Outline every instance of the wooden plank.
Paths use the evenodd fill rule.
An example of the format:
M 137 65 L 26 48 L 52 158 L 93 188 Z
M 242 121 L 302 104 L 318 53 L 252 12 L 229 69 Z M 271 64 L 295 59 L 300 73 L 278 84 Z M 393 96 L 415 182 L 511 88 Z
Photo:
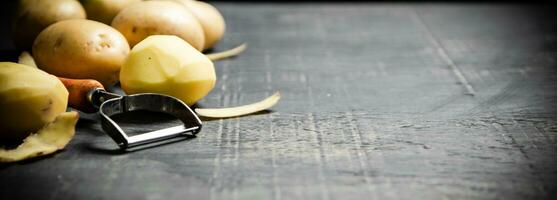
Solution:
M 548 19 L 553 8 L 513 5 L 457 4 L 309 3 L 295 4 L 261 3 L 215 3 L 227 20 L 227 35 L 215 50 L 221 50 L 247 41 L 249 49 L 239 57 L 216 63 L 218 78 L 216 88 L 198 105 L 208 107 L 232 106 L 255 101 L 280 89 L 284 97 L 272 112 L 239 118 L 206 121 L 202 132 L 195 138 L 188 138 L 133 152 L 122 154 L 100 128 L 98 115 L 85 116 L 79 123 L 77 135 L 66 150 L 48 158 L 0 167 L 0 198 L 5 199 L 32 198 L 53 199 L 309 199 L 551 199 L 555 195 L 557 179 L 556 162 L 557 111 L 554 106 L 557 99 L 557 81 L 554 48 L 557 43 L 557 23 Z M 128 131 L 137 132 L 171 126 L 179 122 L 164 117 L 143 113 L 140 117 L 124 116 L 118 119 Z

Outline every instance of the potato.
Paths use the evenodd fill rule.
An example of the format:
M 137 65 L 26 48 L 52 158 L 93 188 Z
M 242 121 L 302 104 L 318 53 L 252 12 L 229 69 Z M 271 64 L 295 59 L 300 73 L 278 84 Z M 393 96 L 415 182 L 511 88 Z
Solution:
M 196 18 L 199 22 L 202 27 L 204 34 L 205 40 L 203 50 L 209 49 L 215 45 L 223 36 L 225 32 L 225 22 L 223 17 L 219 11 L 215 7 L 208 3 L 200 1 L 190 0 L 163 0 L 166 1 L 172 1 L 177 2 L 185 6 Z
M 94 79 L 106 86 L 114 85 L 118 80 L 119 71 L 130 49 L 128 44 L 123 35 L 113 28 L 107 25 L 95 21 L 79 19 L 80 20 L 67 20 L 55 23 L 47 28 L 39 34 L 34 44 L 32 53 L 39 68 L 58 76 L 70 78 L 87 79 Z
M 173 96 L 181 100 L 190 106 L 207 95 L 214 87 L 216 80 L 216 76 L 213 63 L 204 55 L 183 40 L 175 36 L 163 35 L 150 36 L 135 46 L 131 51 L 122 68 L 120 75 L 120 80 L 122 88 L 127 94 L 144 93 L 159 93 Z
M 115 17 L 112 22 L 112 26 L 122 33 L 126 38 L 132 47 L 150 35 L 175 35 L 183 39 L 198 50 L 202 50 L 204 46 L 204 36 L 203 29 L 194 15 L 178 3 L 170 1 L 144 1 L 128 6 Z
M 0 140 L 18 140 L 23 138 L 30 133 L 38 130 L 48 123 L 53 121 L 55 117 L 66 110 L 68 98 L 68 92 L 64 86 L 58 78 L 38 69 L 28 66 L 15 63 L 5 62 L 0 62 L 0 120 Z
M 203 29 L 205 35 L 205 41 L 203 49 L 208 49 L 214 46 L 223 36 L 225 32 L 225 22 L 223 17 L 219 11 L 213 6 L 207 3 L 201 1 L 183 0 L 179 1 L 188 8 L 196 17 L 200 23 Z
M 0 148 L 0 162 L 8 163 L 11 162 L 15 162 L 32 158 L 48 155 L 64 148 L 68 144 L 75 134 L 75 126 L 79 118 L 79 114 L 74 111 L 59 114 L 53 122 L 47 124 L 36 133 L 31 135 L 24 139 L 22 144 L 21 144 L 15 149 L 5 150 L 7 149 Z
M 110 25 L 114 17 L 122 10 L 128 5 L 142 1 L 143 0 L 80 0 L 87 14 L 87 18 L 93 20 L 101 22 Z
M 13 30 L 13 41 L 17 48 L 24 49 L 30 49 L 36 37 L 43 29 L 56 22 L 69 19 L 82 19 L 86 18 L 85 10 L 78 1 L 74 0 L 20 0 L 18 6 L 13 23 L 12 32 Z

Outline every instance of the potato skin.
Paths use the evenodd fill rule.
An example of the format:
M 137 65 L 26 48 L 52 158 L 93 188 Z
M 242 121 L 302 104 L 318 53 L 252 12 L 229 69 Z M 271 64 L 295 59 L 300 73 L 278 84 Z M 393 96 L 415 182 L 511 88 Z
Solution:
M 47 28 L 39 34 L 33 46 L 33 52 L 37 65 L 42 69 L 52 74 L 59 76 L 68 78 L 89 79 L 94 79 L 106 86 L 114 85 L 118 80 L 119 71 L 126 57 L 130 50 L 129 46 L 123 35 L 113 28 L 99 22 L 88 20 L 79 19 L 77 20 L 67 20 L 55 23 Z
M 215 7 L 208 3 L 200 1 L 180 0 L 180 2 L 188 8 L 196 17 L 199 21 L 203 29 L 205 36 L 204 50 L 208 49 L 214 46 L 223 36 L 225 32 L 226 25 L 223 17 L 219 11 Z
M 110 25 L 114 17 L 122 10 L 128 5 L 142 1 L 143 0 L 80 0 L 87 14 L 87 18 L 93 20 L 101 22 Z
M 142 40 L 151 35 L 175 35 L 183 39 L 195 48 L 201 51 L 204 46 L 204 34 L 201 26 L 193 14 L 183 6 L 178 3 L 170 1 L 144 1 L 128 6 L 117 15 L 113 20 L 111 25 L 125 36 L 131 46 L 132 47 Z
M 78 1 L 74 0 L 20 0 L 18 6 L 12 26 L 13 41 L 17 48 L 22 49 L 30 49 L 36 37 L 43 29 L 56 22 L 69 19 L 86 19 L 86 14 L 84 9 Z

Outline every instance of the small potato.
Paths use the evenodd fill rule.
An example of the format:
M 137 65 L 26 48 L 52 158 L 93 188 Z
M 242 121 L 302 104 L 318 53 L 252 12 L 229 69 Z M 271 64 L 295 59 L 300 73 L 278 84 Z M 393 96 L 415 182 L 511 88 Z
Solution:
M 43 29 L 56 22 L 69 19 L 83 19 L 87 17 L 84 9 L 78 1 L 74 0 L 20 0 L 18 6 L 13 23 L 13 41 L 17 48 L 24 49 L 30 49 L 36 37 Z
M 223 36 L 225 32 L 225 22 L 223 17 L 219 11 L 215 7 L 208 3 L 200 1 L 190 0 L 164 0 L 167 1 L 172 1 L 177 2 L 185 6 L 197 19 L 202 27 L 204 34 L 205 40 L 203 50 L 206 50 L 214 46 Z
M 199 21 L 203 29 L 205 35 L 205 39 L 204 50 L 208 49 L 214 46 L 223 36 L 225 32 L 225 22 L 223 17 L 219 11 L 215 7 L 208 3 L 200 1 L 180 0 L 182 4 L 186 6 L 196 17 Z
M 114 17 L 122 10 L 127 6 L 131 4 L 136 3 L 143 0 L 80 0 L 87 13 L 87 18 L 93 20 L 101 22 L 110 25 Z
M 128 6 L 115 17 L 112 22 L 112 26 L 124 35 L 132 47 L 144 39 L 151 35 L 175 35 L 186 41 L 195 48 L 200 51 L 203 49 L 205 40 L 203 29 L 194 15 L 183 6 L 178 3 L 170 1 L 144 1 Z
M 118 80 L 119 70 L 130 50 L 129 46 L 123 35 L 113 28 L 107 25 L 95 21 L 79 19 L 80 20 L 67 20 L 55 23 L 47 28 L 39 34 L 34 44 L 32 53 L 39 68 L 52 74 L 62 77 L 84 79 L 94 79 L 106 86 L 114 85 Z

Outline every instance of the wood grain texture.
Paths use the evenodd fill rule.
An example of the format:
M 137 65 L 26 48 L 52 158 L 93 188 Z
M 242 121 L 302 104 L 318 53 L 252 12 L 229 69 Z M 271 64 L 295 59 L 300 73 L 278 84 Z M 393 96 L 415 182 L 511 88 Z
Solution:
M 88 114 L 79 122 L 77 135 L 66 150 L 49 158 L 0 167 L 0 194 L 3 199 L 24 198 L 57 199 L 379 199 L 553 199 L 557 190 L 557 110 L 555 106 L 557 101 L 557 22 L 551 19 L 552 7 L 495 4 L 351 4 L 347 3 L 289 4 L 216 3 L 227 20 L 227 34 L 215 51 L 247 42 L 250 47 L 239 57 L 216 63 L 218 80 L 215 88 L 198 106 L 203 107 L 235 106 L 260 99 L 279 89 L 283 95 L 281 101 L 271 112 L 239 118 L 206 121 L 202 132 L 195 138 L 183 138 L 150 148 L 122 154 L 114 143 L 101 131 L 98 116 Z M 122 116 L 118 120 L 128 132 L 141 132 L 172 126 L 178 122 L 167 117 L 145 114 L 138 116 Z

